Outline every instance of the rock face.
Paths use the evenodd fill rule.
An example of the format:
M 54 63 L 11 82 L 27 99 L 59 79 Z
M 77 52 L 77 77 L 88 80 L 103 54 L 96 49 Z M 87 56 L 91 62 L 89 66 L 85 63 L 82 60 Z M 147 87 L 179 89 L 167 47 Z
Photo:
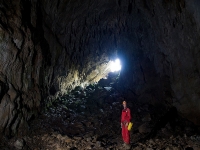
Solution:
M 30 2 L 26 1 L 14 1 L 16 2 L 1 1 L 1 5 L 0 12 L 1 16 L 0 27 L 0 96 L 0 127 L 2 132 L 3 130 L 6 134 L 10 134 L 10 131 L 16 132 L 16 128 L 17 128 L 32 117 L 37 112 L 40 105 L 41 95 L 39 85 L 40 85 L 39 81 L 41 74 L 41 70 L 43 58 L 42 51 L 39 45 L 33 41 L 33 31 L 29 25 L 31 22 L 31 20 L 36 21 L 37 19 L 34 15 L 34 3 L 32 4 L 33 10 L 32 18 L 29 16 L 31 12 Z M 25 9 L 24 5 L 28 5 Z
M 192 121 L 196 124 L 200 125 L 199 76 L 200 64 L 199 58 L 200 22 L 200 13 L 198 8 L 199 4 L 198 0 L 192 0 L 187 2 L 184 0 L 171 1 L 167 0 L 158 1 L 138 0 L 125 1 L 117 0 L 106 1 L 108 0 L 94 1 L 87 0 L 83 2 L 78 0 L 71 1 L 45 0 L 38 1 L 22 0 L 8 1 L 2 0 L 0 3 L 0 13 L 1 15 L 0 26 L 0 127 L 2 132 L 9 134 L 11 131 L 15 133 L 17 128 L 24 127 L 25 123 L 36 115 L 40 108 L 41 104 L 47 103 L 59 95 L 64 94 L 78 85 L 84 86 L 90 83 L 98 82 L 100 78 L 105 77 L 108 60 L 117 56 L 122 60 L 123 68 L 120 77 L 118 87 L 121 92 L 127 97 L 145 104 L 149 103 L 161 110 L 169 105 L 175 106 L 182 115 Z

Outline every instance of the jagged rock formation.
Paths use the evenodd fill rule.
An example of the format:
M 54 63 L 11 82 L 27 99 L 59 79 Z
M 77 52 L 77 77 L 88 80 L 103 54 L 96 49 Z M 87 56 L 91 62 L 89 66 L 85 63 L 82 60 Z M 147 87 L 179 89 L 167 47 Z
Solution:
M 109 79 L 100 82 L 93 86 L 89 86 L 83 90 L 79 88 L 74 89 L 70 94 L 61 97 L 44 112 L 31 122 L 29 133 L 24 129 L 24 133 L 20 133 L 16 136 L 9 139 L 7 138 L 0 138 L 0 149 L 46 149 L 65 150 L 78 149 L 85 150 L 92 149 L 96 150 L 115 149 L 120 150 L 129 149 L 133 150 L 152 149 L 161 149 L 168 150 L 175 149 L 180 150 L 188 148 L 196 150 L 200 148 L 199 134 L 192 123 L 181 117 L 176 113 L 175 107 L 170 110 L 163 116 L 159 119 L 155 119 L 152 114 L 151 110 L 148 109 L 149 104 L 143 105 L 137 104 L 130 101 L 128 103 L 129 107 L 133 112 L 132 114 L 134 125 L 130 132 L 131 136 L 131 145 L 122 145 L 122 138 L 120 132 L 120 113 L 122 108 L 121 103 L 121 99 L 114 88 L 109 89 L 104 87 L 105 85 L 109 85 L 110 77 L 109 75 Z M 154 125 L 153 125 L 156 120 L 160 121 Z
M 200 125 L 199 88 L 199 74 L 200 64 L 199 60 L 200 38 L 199 31 L 200 25 L 198 5 L 200 3 L 196 0 L 187 1 L 183 0 L 172 1 L 168 0 L 157 1 L 139 0 L 110 0 L 93 1 L 87 0 L 83 2 L 79 0 L 70 1 L 50 0 L 33 1 L 27 0 L 22 0 L 8 1 L 2 0 L 0 3 L 0 12 L 1 16 L 0 23 L 0 121 L 1 131 L 10 135 L 10 131 L 14 132 L 32 118 L 36 116 L 37 112 L 41 109 L 41 103 L 47 103 L 59 95 L 64 94 L 78 85 L 84 86 L 90 83 L 96 82 L 108 72 L 105 71 L 109 59 L 117 56 L 121 58 L 123 66 L 118 87 L 126 96 L 142 103 L 150 103 L 154 107 L 159 107 L 158 112 L 169 106 L 174 105 L 182 115 L 192 121 L 196 124 Z

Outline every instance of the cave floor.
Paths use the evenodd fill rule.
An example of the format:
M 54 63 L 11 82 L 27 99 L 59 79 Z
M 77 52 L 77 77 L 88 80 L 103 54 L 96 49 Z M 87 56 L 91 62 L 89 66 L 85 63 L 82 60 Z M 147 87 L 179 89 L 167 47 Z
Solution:
M 58 98 L 56 102 L 54 102 L 34 120 L 29 123 L 29 131 L 25 130 L 16 136 L 9 139 L 5 137 L 1 138 L 1 142 L 0 149 L 14 149 L 47 150 L 86 150 L 90 149 L 97 150 L 121 150 L 125 149 L 142 150 L 177 150 L 188 149 L 200 150 L 200 137 L 192 125 L 185 126 L 177 125 L 173 130 L 167 120 L 163 128 L 155 129 L 155 123 L 158 118 L 150 116 L 153 116 L 148 108 L 148 105 L 133 104 L 129 103 L 131 109 L 134 126 L 130 132 L 131 138 L 131 143 L 130 147 L 124 147 L 121 136 L 120 122 L 121 108 L 122 110 L 120 95 L 115 89 L 109 87 L 105 88 L 101 86 L 97 85 L 95 86 L 91 86 L 85 89 L 86 90 L 76 89 L 69 94 Z M 188 124 L 185 120 L 179 118 L 179 123 Z M 156 130 L 155 136 L 149 136 L 151 132 Z

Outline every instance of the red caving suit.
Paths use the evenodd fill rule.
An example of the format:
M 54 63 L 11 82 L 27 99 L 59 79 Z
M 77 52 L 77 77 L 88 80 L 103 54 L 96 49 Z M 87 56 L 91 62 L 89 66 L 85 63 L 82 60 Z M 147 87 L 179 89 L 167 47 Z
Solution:
M 131 115 L 130 110 L 129 108 L 125 108 L 127 109 L 123 109 L 122 112 L 121 118 L 122 128 L 122 137 L 124 142 L 128 144 L 130 144 L 130 137 L 129 133 L 128 128 L 126 125 L 126 123 L 129 123 L 131 119 Z

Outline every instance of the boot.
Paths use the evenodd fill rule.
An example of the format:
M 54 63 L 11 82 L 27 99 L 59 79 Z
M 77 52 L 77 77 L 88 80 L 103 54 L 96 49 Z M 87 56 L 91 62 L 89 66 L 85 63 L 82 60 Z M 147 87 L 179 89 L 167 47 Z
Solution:
M 124 148 L 127 150 L 129 150 L 131 147 L 131 145 L 126 143 L 125 144 Z

